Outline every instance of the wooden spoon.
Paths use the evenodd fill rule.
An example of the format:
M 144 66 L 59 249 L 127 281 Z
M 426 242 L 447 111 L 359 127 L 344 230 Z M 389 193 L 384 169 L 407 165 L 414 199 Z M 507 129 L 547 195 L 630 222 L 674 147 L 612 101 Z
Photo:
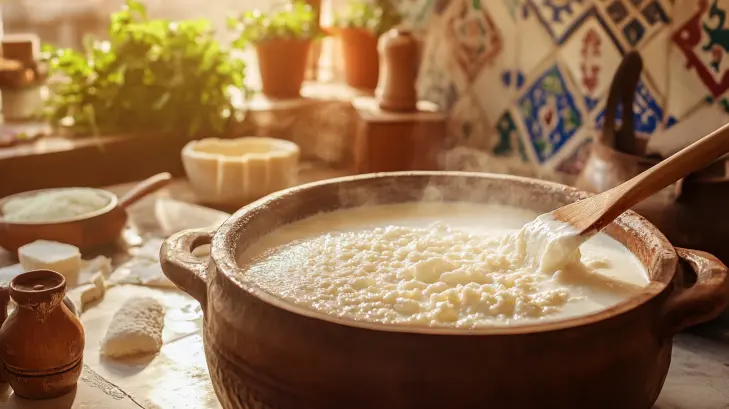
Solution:
M 550 213 L 556 220 L 568 223 L 577 229 L 577 234 L 586 238 L 600 231 L 625 211 L 650 196 L 658 192 L 662 189 L 695 171 L 703 168 L 729 151 L 729 123 L 699 140 L 654 166 L 624 183 L 602 193 L 559 208 Z

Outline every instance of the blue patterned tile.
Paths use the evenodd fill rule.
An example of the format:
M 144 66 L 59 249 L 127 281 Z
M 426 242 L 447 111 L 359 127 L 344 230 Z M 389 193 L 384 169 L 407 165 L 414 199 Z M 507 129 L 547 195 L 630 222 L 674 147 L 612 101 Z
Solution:
M 581 22 L 594 8 L 589 0 L 528 0 L 529 6 L 536 14 L 539 20 L 548 31 L 556 44 L 560 44 L 564 42 Z
M 532 145 L 539 161 L 543 162 L 552 157 L 578 130 L 583 124 L 583 115 L 576 103 L 576 98 L 569 89 L 564 75 L 556 64 L 550 67 L 538 77 L 518 100 L 518 110 L 528 134 Z
M 669 15 L 672 5 L 668 0 L 646 0 L 638 2 L 630 0 L 610 0 L 597 3 L 608 21 L 625 48 L 637 48 L 641 46 L 656 33 L 667 25 L 670 21 Z
M 651 134 L 660 129 L 664 115 L 663 109 L 656 100 L 649 89 L 642 79 L 638 84 L 636 91 L 633 109 L 634 113 L 634 128 L 636 132 L 647 134 Z M 603 109 L 597 116 L 595 121 L 597 129 L 602 129 L 604 123 L 605 109 Z M 622 104 L 619 102 L 616 114 L 616 121 L 621 120 L 622 112 Z

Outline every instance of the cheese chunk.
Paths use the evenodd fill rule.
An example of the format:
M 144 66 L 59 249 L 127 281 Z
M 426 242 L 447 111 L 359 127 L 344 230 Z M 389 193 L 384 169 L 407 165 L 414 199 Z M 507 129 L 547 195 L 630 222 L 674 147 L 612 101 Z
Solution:
M 79 314 L 85 311 L 87 305 L 104 297 L 107 288 L 107 284 L 102 272 L 98 272 L 91 278 L 91 282 L 80 286 L 68 291 L 68 296 L 74 304 Z
M 144 354 L 158 353 L 162 345 L 162 333 L 164 326 L 164 317 L 165 313 L 164 306 L 154 298 L 148 297 L 138 297 L 127 300 L 123 306 L 115 313 L 102 343 L 100 353 L 105 356 L 115 358 Z
M 25 271 L 43 269 L 56 271 L 64 276 L 68 287 L 72 287 L 76 285 L 78 280 L 78 276 L 82 266 L 81 253 L 77 247 L 67 244 L 44 240 L 39 240 L 25 245 L 18 249 L 18 257 L 22 266 Z

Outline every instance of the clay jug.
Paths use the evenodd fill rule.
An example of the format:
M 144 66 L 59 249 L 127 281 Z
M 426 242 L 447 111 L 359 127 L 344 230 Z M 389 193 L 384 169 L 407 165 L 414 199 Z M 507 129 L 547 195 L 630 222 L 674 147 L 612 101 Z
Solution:
M 412 112 L 416 110 L 417 97 L 416 86 L 419 48 L 419 44 L 411 31 L 405 29 L 397 28 L 389 31 L 382 36 L 380 47 L 382 66 L 380 73 L 380 86 L 376 92 L 380 109 L 387 111 L 400 112 Z
M 657 226 L 675 246 L 699 249 L 715 255 L 725 263 L 729 263 L 729 213 L 724 211 L 729 199 L 729 161 L 723 160 L 714 163 L 656 194 L 637 205 L 633 209 Z M 624 182 L 660 162 L 661 158 L 645 156 L 647 138 L 636 134 L 633 129 L 633 100 L 642 65 L 639 53 L 631 52 L 626 55 L 614 77 L 608 97 L 605 121 L 602 130 L 595 135 L 592 151 L 576 183 L 578 188 L 597 193 L 603 192 Z M 615 119 L 618 103 L 621 99 L 623 108 L 621 128 L 617 127 Z
M 17 305 L 0 330 L 0 354 L 6 378 L 17 395 L 26 399 L 47 399 L 61 396 L 74 388 L 81 373 L 83 365 L 82 361 L 85 342 L 84 330 L 79 320 L 65 305 L 66 280 L 61 274 L 48 270 L 34 270 L 17 276 L 10 282 L 9 291 L 10 295 Z M 5 299 L 2 308 L 7 309 L 7 299 Z

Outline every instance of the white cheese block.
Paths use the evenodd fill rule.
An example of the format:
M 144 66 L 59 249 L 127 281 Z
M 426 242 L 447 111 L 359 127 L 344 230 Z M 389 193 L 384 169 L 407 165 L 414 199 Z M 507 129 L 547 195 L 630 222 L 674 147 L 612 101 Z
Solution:
M 64 276 L 68 287 L 72 287 L 77 284 L 79 273 L 82 267 L 82 263 L 81 254 L 78 248 L 72 245 L 56 242 L 44 240 L 38 240 L 23 246 L 18 249 L 18 256 L 20 263 L 25 271 L 43 269 L 56 271 Z
M 85 284 L 68 291 L 68 296 L 75 305 L 79 314 L 86 310 L 87 305 L 104 297 L 107 289 L 107 284 L 102 272 L 98 272 L 91 278 L 90 283 Z
M 100 353 L 105 356 L 115 358 L 144 354 L 158 353 L 162 345 L 162 333 L 164 326 L 164 320 L 165 310 L 163 305 L 156 299 L 149 297 L 130 298 L 114 315 L 101 346 Z

